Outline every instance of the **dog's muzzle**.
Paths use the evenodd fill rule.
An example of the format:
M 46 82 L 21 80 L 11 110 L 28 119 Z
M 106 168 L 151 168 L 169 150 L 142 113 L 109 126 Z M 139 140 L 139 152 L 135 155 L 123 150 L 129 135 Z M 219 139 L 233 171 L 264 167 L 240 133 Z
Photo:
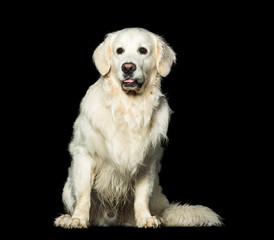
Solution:
M 144 79 L 134 78 L 134 73 L 137 67 L 136 66 L 134 63 L 124 63 L 121 68 L 121 69 L 123 73 L 123 80 L 121 80 L 122 88 L 125 91 L 133 91 L 138 92 L 139 88 L 140 90 L 142 86 L 144 81 L 142 80 Z

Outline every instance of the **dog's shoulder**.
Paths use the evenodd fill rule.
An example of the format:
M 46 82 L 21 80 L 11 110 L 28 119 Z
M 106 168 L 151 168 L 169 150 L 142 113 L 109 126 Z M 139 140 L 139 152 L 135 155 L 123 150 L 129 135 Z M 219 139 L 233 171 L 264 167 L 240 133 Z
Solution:
M 100 104 L 102 104 L 103 103 L 102 98 L 102 91 L 103 79 L 101 78 L 99 78 L 95 83 L 90 86 L 86 92 L 85 96 L 82 99 L 80 106 L 80 112 L 88 113 L 90 112 L 97 111 L 97 108 L 100 108 Z

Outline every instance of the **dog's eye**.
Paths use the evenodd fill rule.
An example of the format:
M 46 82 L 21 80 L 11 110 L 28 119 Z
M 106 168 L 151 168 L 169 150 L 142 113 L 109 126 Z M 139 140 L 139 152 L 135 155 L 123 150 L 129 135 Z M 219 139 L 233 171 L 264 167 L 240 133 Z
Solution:
M 140 47 L 138 50 L 140 54 L 147 54 L 147 49 L 143 47 Z
M 122 54 L 124 51 L 124 49 L 120 47 L 118 49 L 117 47 L 116 53 L 118 54 Z

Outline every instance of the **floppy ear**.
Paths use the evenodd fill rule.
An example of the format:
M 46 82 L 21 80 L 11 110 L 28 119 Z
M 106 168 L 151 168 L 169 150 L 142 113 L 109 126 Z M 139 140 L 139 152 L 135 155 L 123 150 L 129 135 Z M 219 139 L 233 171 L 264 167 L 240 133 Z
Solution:
M 156 58 L 157 64 L 156 62 L 157 69 L 160 74 L 160 75 L 164 77 L 168 75 L 171 69 L 172 64 L 176 62 L 176 55 L 175 53 L 169 45 L 160 37 L 158 37 L 157 42 L 157 60 Z
M 111 34 L 107 34 L 105 39 L 95 50 L 93 54 L 93 60 L 95 64 L 96 67 L 102 76 L 106 75 L 109 71 L 111 67 L 110 63 L 111 61 L 111 51 L 110 46 Z

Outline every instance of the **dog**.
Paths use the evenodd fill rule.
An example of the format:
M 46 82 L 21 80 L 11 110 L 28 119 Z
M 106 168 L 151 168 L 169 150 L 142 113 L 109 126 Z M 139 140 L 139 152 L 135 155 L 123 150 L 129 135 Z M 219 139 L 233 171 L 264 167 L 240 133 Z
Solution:
M 105 39 L 95 50 L 93 54 L 94 63 L 100 74 L 100 78 L 88 90 L 80 105 L 80 112 L 74 124 L 73 138 L 69 145 L 69 149 L 72 159 L 62 196 L 66 214 L 60 216 L 55 219 L 54 226 L 66 228 L 86 228 L 90 226 L 131 226 L 145 228 L 164 226 L 218 226 L 222 224 L 221 217 L 207 207 L 200 205 L 193 206 L 189 205 L 171 204 L 163 193 L 159 182 L 160 162 L 163 152 L 163 142 L 167 141 L 167 133 L 171 112 L 166 97 L 161 91 L 161 78 L 167 76 L 176 60 L 176 54 L 163 38 L 143 28 L 127 28 L 106 35 Z

